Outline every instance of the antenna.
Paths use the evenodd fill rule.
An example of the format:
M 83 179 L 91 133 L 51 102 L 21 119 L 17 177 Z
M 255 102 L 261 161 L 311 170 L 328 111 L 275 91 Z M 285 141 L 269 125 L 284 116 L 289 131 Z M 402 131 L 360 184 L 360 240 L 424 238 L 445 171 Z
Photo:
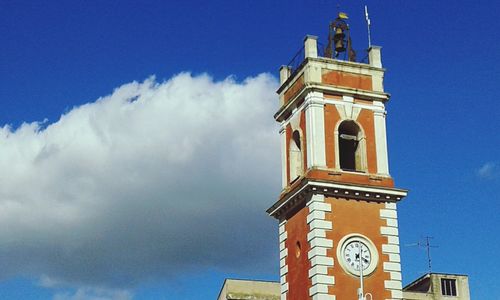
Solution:
M 424 239 L 424 241 L 420 241 L 417 243 L 406 245 L 407 246 L 417 246 L 422 248 L 426 248 L 427 257 L 428 263 L 428 268 L 430 274 L 432 271 L 432 263 L 430 249 L 433 248 L 437 248 L 440 246 L 432 245 L 431 246 L 430 240 L 434 238 L 430 236 L 426 236 L 422 238 Z
M 367 23 L 368 40 L 368 45 L 370 49 L 371 47 L 371 32 L 370 30 L 371 22 L 369 18 L 368 9 L 366 4 L 365 7 L 365 19 Z

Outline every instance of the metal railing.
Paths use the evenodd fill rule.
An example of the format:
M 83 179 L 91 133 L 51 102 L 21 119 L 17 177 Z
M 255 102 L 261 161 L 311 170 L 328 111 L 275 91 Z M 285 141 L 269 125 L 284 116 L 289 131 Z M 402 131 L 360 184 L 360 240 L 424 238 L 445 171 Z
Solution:
M 290 74 L 294 74 L 301 66 L 305 59 L 305 49 L 303 45 L 296 53 L 287 65 L 290 69 Z M 369 64 L 368 50 L 365 49 L 361 51 L 356 51 L 356 62 L 360 63 Z M 326 53 L 326 45 L 320 42 L 317 42 L 317 51 L 318 57 L 331 58 L 326 56 L 325 51 Z M 333 59 L 348 61 L 348 55 L 346 50 L 338 57 Z

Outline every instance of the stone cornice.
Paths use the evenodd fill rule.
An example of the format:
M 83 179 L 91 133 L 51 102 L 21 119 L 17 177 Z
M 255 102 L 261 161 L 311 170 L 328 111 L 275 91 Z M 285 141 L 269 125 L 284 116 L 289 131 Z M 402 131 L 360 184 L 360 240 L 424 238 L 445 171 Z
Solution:
M 319 193 L 331 197 L 339 197 L 348 199 L 369 201 L 378 202 L 397 202 L 406 196 L 408 191 L 403 189 L 348 184 L 304 179 L 302 183 L 297 186 L 284 197 L 271 206 L 267 211 L 272 216 L 278 219 L 284 214 L 305 201 L 310 193 Z

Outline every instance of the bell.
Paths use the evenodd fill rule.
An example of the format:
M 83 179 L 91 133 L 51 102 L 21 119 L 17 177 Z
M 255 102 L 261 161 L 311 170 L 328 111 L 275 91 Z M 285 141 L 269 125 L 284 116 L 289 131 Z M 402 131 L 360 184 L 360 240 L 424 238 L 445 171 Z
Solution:
M 342 52 L 344 52 L 346 49 L 344 43 L 345 34 L 344 34 L 342 29 L 338 27 L 335 30 L 335 34 L 333 39 L 335 43 L 335 50 L 337 53 Z

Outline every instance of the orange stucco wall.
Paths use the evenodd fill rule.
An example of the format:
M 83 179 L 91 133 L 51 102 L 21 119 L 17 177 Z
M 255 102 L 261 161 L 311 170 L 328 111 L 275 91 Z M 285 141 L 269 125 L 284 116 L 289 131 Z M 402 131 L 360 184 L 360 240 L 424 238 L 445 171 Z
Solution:
M 340 120 L 340 116 L 337 109 L 334 105 L 326 104 L 324 109 L 325 113 L 324 120 L 325 118 L 325 141 L 326 161 L 327 167 L 332 169 L 336 167 L 335 162 L 335 142 L 336 144 L 334 132 L 335 130 L 334 125 Z
M 330 85 L 349 87 L 359 89 L 368 90 L 372 90 L 372 80 L 371 76 L 345 72 L 335 71 L 329 71 L 322 74 L 322 83 Z
M 308 272 L 310 268 L 310 263 L 308 259 L 308 252 L 310 249 L 307 239 L 308 228 L 307 221 L 307 215 L 309 211 L 308 207 L 304 207 L 287 220 L 285 225 L 285 229 L 287 233 L 287 238 L 285 242 L 285 245 L 288 250 L 288 255 L 286 258 L 286 262 L 288 266 L 288 273 L 286 277 L 289 287 L 287 299 L 294 300 L 303 300 L 310 299 L 309 294 L 309 288 L 311 285 L 311 280 L 309 279 Z M 300 254 L 297 256 L 297 242 L 300 243 Z
M 296 95 L 303 89 L 304 85 L 304 77 L 302 74 L 290 87 L 284 94 L 284 101 L 285 105 L 287 103 Z
M 364 279 L 365 291 L 373 294 L 373 299 L 387 299 L 391 298 L 391 293 L 384 288 L 384 280 L 390 280 L 390 275 L 383 271 L 383 262 L 388 262 L 388 255 L 382 253 L 382 244 L 387 244 L 387 237 L 380 235 L 380 227 L 385 225 L 385 221 L 381 219 L 379 213 L 381 208 L 384 208 L 384 203 L 350 200 L 339 198 L 327 198 L 324 200 L 332 205 L 332 212 L 330 216 L 333 223 L 333 231 L 327 231 L 327 238 L 333 240 L 334 248 L 329 250 L 328 255 L 334 258 L 335 264 L 332 270 L 331 275 L 335 276 L 335 285 L 329 288 L 329 293 L 336 296 L 338 300 L 351 299 L 356 299 L 356 292 L 359 285 L 359 278 L 346 273 L 340 265 L 336 253 L 340 240 L 346 235 L 353 233 L 359 233 L 369 238 L 375 245 L 378 251 L 379 259 L 376 270 Z

